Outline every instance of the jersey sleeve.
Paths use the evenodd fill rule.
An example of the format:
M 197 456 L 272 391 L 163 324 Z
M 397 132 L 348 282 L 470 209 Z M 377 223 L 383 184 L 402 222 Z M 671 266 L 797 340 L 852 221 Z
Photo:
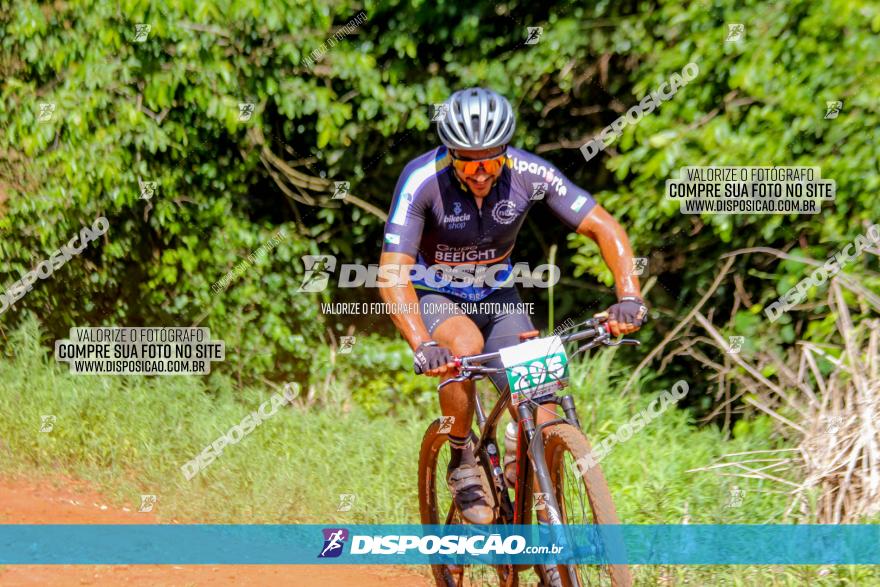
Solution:
M 539 156 L 529 153 L 514 162 L 514 166 L 519 168 L 521 177 L 526 183 L 525 188 L 534 200 L 544 200 L 554 214 L 562 220 L 569 228 L 576 229 L 597 203 L 589 192 L 579 187 L 570 180 L 553 165 Z
M 566 196 L 559 196 L 558 193 L 554 194 L 548 193 L 547 204 L 554 213 L 559 218 L 572 229 L 576 229 L 597 203 L 590 193 L 580 188 L 563 177 L 563 181 L 568 183 L 570 187 Z
M 391 252 L 407 254 L 415 258 L 419 250 L 427 212 L 428 199 L 422 186 L 414 185 L 412 180 L 413 174 L 408 166 L 401 175 L 398 181 L 392 201 L 388 219 L 385 225 L 383 252 Z

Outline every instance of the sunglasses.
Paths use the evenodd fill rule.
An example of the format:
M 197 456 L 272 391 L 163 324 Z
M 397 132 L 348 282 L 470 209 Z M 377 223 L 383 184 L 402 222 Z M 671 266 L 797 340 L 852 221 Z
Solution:
M 461 173 L 465 175 L 472 175 L 477 173 L 481 167 L 488 174 L 493 175 L 499 172 L 503 167 L 506 162 L 506 150 L 501 154 L 488 158 L 474 160 L 457 157 L 450 152 L 454 168 Z

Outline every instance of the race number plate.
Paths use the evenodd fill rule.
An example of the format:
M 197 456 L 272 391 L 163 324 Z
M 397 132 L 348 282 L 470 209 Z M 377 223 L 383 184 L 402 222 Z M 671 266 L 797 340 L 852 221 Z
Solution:
M 553 394 L 557 390 L 564 387 L 569 376 L 568 361 L 564 347 L 559 335 L 527 341 L 516 346 L 500 349 L 499 354 L 506 373 L 511 392 L 512 404 L 516 405 L 527 399 L 534 399 Z

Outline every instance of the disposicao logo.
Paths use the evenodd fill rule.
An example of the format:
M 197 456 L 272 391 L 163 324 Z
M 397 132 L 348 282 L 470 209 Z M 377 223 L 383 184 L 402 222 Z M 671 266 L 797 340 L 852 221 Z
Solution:
M 344 544 L 350 535 L 348 529 L 334 528 L 322 529 L 324 539 L 323 548 L 317 558 L 334 558 L 338 557 L 342 554 Z

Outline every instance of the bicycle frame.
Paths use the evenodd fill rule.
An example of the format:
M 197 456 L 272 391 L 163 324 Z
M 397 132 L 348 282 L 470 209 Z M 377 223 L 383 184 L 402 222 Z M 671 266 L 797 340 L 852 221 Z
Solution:
M 489 479 L 495 502 L 499 507 L 500 524 L 522 524 L 527 516 L 525 499 L 527 483 L 531 482 L 530 471 L 535 472 L 541 492 L 545 494 L 545 506 L 550 525 L 562 525 L 560 510 L 552 486 L 544 455 L 543 430 L 547 426 L 564 422 L 581 429 L 572 395 L 559 396 L 552 394 L 540 399 L 540 404 L 523 400 L 516 408 L 519 418 L 517 448 L 517 480 L 515 488 L 515 502 L 511 503 L 507 490 L 508 486 L 500 463 L 496 436 L 497 424 L 511 400 L 510 389 L 508 385 L 501 393 L 490 414 L 486 416 L 478 395 L 475 394 L 475 414 L 480 434 L 474 450 Z M 593 338 L 589 342 L 578 349 L 575 354 L 599 345 L 614 346 L 621 344 L 640 344 L 635 340 L 625 339 L 611 343 L 609 330 L 597 319 L 591 319 L 573 327 L 587 326 L 586 330 L 559 337 L 563 343 Z M 448 379 L 439 385 L 438 389 L 452 382 L 482 379 L 487 374 L 501 372 L 502 368 L 484 367 L 480 364 L 501 357 L 497 352 L 464 357 L 456 360 L 463 375 Z M 562 406 L 565 417 L 555 419 L 536 425 L 535 416 L 539 406 L 549 403 Z M 446 525 L 450 525 L 456 508 L 453 501 L 446 518 Z
M 481 434 L 474 450 L 489 479 L 494 500 L 499 507 L 499 520 L 495 523 L 508 524 L 525 524 L 529 515 L 526 498 L 527 490 L 532 483 L 532 472 L 537 475 L 539 487 L 545 497 L 544 506 L 551 526 L 564 527 L 555 493 L 546 463 L 542 431 L 545 427 L 562 422 L 566 422 L 580 429 L 573 399 L 571 395 L 559 396 L 552 395 L 543 399 L 539 405 L 551 403 L 561 405 L 566 414 L 566 418 L 557 418 L 535 425 L 535 415 L 539 408 L 524 401 L 517 406 L 519 421 L 517 440 L 517 473 L 513 504 L 510 499 L 507 483 L 500 465 L 498 448 L 495 436 L 498 421 L 511 400 L 509 385 L 502 393 L 490 414 L 486 416 L 477 394 L 475 412 Z M 455 512 L 454 500 L 450 505 L 445 524 L 450 525 Z M 567 567 L 571 584 L 577 585 L 578 581 L 573 568 Z M 565 541 L 564 535 L 560 534 L 558 539 Z
M 523 524 L 527 516 L 525 499 L 527 483 L 531 482 L 532 463 L 542 492 L 548 496 L 545 505 L 551 525 L 557 525 L 562 523 L 545 460 L 542 431 L 547 426 L 564 422 L 581 429 L 572 396 L 547 396 L 540 405 L 553 404 L 560 405 L 564 410 L 565 418 L 556 418 L 536 425 L 535 418 L 537 407 L 524 402 L 518 405 L 519 427 L 517 453 L 517 482 L 514 488 L 515 501 L 511 503 L 508 492 L 509 487 L 500 464 L 496 435 L 497 425 L 511 398 L 508 387 L 496 403 L 491 412 L 487 417 L 477 396 L 476 401 L 476 415 L 480 432 L 480 437 L 474 449 L 490 480 L 494 498 L 499 507 L 500 523 L 509 524 Z M 450 507 L 446 523 L 450 524 L 455 507 Z M 539 440 L 535 442 L 535 434 L 539 434 Z
M 508 492 L 509 487 L 501 465 L 496 437 L 498 422 L 512 400 L 510 385 L 506 385 L 488 416 L 477 393 L 475 395 L 475 412 L 479 433 L 474 452 L 488 479 L 494 503 L 497 507 L 496 524 L 519 525 L 528 523 L 531 513 L 528 509 L 527 496 L 537 480 L 537 488 L 543 495 L 543 509 L 546 515 L 537 520 L 542 526 L 546 524 L 556 543 L 565 544 L 570 542 L 545 455 L 544 428 L 565 422 L 580 431 L 580 423 L 572 395 L 557 395 L 558 389 L 539 397 L 526 397 L 515 407 L 518 418 L 517 441 L 517 467 L 513 503 Z M 569 329 L 586 326 L 585 330 L 558 337 L 562 343 L 591 339 L 574 351 L 571 356 L 600 345 L 640 344 L 637 340 L 624 339 L 613 342 L 605 320 L 590 319 Z M 450 383 L 481 379 L 487 375 L 505 372 L 504 368 L 486 367 L 481 364 L 500 358 L 500 351 L 454 359 L 460 374 L 440 383 L 438 390 Z M 557 562 L 559 572 L 568 577 L 568 584 L 580 585 L 576 565 Z M 539 423 L 538 411 L 546 404 L 560 405 L 565 416 L 559 418 L 554 406 L 552 419 Z M 499 577 L 518 572 L 531 565 L 503 565 L 508 571 L 499 571 Z M 455 501 L 451 500 L 444 525 L 451 525 L 456 511 Z M 520 334 L 521 342 L 538 337 L 537 331 Z M 536 568 L 539 574 L 550 572 L 544 567 Z M 574 552 L 566 547 L 565 553 Z

